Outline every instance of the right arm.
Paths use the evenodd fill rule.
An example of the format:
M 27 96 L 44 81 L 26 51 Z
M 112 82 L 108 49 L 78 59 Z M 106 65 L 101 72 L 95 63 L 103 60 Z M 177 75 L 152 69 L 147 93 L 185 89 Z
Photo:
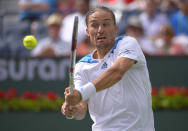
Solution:
M 75 100 L 74 104 L 75 103 L 77 104 L 71 105 L 72 106 L 72 110 L 70 110 L 70 105 L 66 100 L 67 98 L 66 96 L 71 93 L 69 93 L 69 88 L 66 88 L 64 93 L 65 97 L 65 101 L 63 105 L 62 104 L 62 108 L 61 110 L 62 114 L 70 118 L 71 118 L 73 115 L 75 120 L 80 120 L 84 119 L 85 116 L 87 112 L 88 100 L 84 101 L 79 101 L 79 99 Z M 75 87 L 78 86 L 80 87 L 81 86 L 85 84 L 86 82 L 87 84 L 87 80 L 84 75 L 82 70 L 77 65 L 75 68 L 74 81 Z M 78 92 L 74 92 L 77 90 L 75 89 L 74 89 L 73 94 L 77 96 L 77 97 L 81 97 L 81 94 Z

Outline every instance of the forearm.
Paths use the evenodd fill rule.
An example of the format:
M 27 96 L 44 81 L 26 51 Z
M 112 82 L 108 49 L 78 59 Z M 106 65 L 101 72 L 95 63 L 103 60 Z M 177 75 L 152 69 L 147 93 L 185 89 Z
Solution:
M 95 85 L 96 91 L 99 91 L 110 87 L 116 83 L 121 80 L 121 79 L 125 73 L 135 62 L 136 61 L 129 59 L 125 58 L 121 58 L 115 62 L 110 68 L 106 70 L 103 74 L 93 81 L 91 82 Z
M 84 119 L 87 111 L 87 102 L 80 102 L 80 103 L 76 105 L 78 110 L 77 111 L 74 115 L 74 119 L 76 120 L 80 120 Z
M 113 85 L 119 81 L 120 79 L 121 81 L 121 75 L 115 72 L 115 70 L 109 70 L 105 72 L 99 77 L 93 81 L 91 82 L 95 85 L 96 91 L 99 91 L 109 87 Z
M 77 102 L 77 99 L 79 103 L 79 99 L 83 100 L 81 101 L 87 100 L 93 95 L 97 92 L 106 88 L 108 88 L 115 84 L 116 83 L 121 80 L 125 73 L 136 61 L 128 58 L 119 58 L 114 64 L 103 73 L 96 79 L 92 81 L 87 83 L 81 87 L 80 87 L 76 89 L 80 92 L 81 96 L 78 96 L 76 100 Z M 78 103 L 72 100 L 71 99 L 72 95 L 69 95 L 70 98 L 67 97 L 67 99 L 69 99 L 72 101 L 68 104 L 72 103 L 73 104 Z

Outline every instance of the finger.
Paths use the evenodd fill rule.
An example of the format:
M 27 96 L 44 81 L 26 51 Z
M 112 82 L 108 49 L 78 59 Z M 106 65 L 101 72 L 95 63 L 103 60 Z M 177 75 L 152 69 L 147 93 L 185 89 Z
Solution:
M 69 111 L 63 111 L 63 113 L 64 115 L 69 117 L 73 116 L 73 113 Z
M 77 108 L 73 108 L 72 106 L 72 110 L 71 108 L 72 112 L 73 115 L 77 112 Z
M 68 118 L 72 118 L 74 116 L 71 114 L 66 114 L 67 119 Z
M 66 108 L 65 110 L 65 104 L 63 104 L 61 109 L 61 113 L 64 115 L 66 115 L 65 112 Z
M 61 112 L 64 116 L 65 114 L 64 113 L 63 104 L 61 108 Z
M 74 115 L 75 111 L 76 110 L 69 109 L 67 110 L 65 110 L 65 112 L 66 116 L 71 117 Z
M 69 94 L 69 89 L 66 88 L 66 89 L 64 93 L 65 98 L 67 97 L 65 96 Z
M 69 99 L 68 94 L 65 94 L 65 100 L 68 105 L 67 99 L 68 100 Z
M 67 93 L 68 95 L 69 91 L 69 87 L 65 89 L 65 93 Z
M 64 111 L 69 109 L 70 105 L 69 106 L 67 102 L 64 102 L 62 106 L 62 110 Z
M 68 117 L 72 117 L 75 111 L 69 109 L 63 108 L 62 107 L 62 111 L 61 111 L 63 115 L 67 116 Z
M 69 109 L 70 105 L 66 102 L 65 101 L 64 109 L 67 110 Z
M 72 99 L 73 95 L 74 94 L 66 93 L 65 94 L 65 98 L 70 99 Z

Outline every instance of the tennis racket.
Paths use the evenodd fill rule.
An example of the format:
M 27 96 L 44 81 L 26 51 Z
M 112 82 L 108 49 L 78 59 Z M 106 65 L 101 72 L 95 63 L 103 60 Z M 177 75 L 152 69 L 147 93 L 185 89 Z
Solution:
M 69 78 L 69 89 L 70 93 L 74 93 L 73 92 L 75 86 L 74 85 L 74 70 L 76 59 L 76 52 L 77 42 L 78 26 L 78 16 L 75 16 L 74 21 L 73 29 L 72 38 L 72 44 L 71 48 L 70 63 Z M 73 119 L 74 117 L 74 116 L 70 118 L 68 117 L 65 118 L 69 119 Z M 71 109 L 72 109 L 72 106 L 68 107 Z
M 70 59 L 70 63 L 69 78 L 69 87 L 70 93 L 72 93 L 74 88 L 74 70 L 76 59 L 76 53 L 77 41 L 78 27 L 78 16 L 76 16 L 75 15 L 73 28 L 72 39 L 71 54 Z

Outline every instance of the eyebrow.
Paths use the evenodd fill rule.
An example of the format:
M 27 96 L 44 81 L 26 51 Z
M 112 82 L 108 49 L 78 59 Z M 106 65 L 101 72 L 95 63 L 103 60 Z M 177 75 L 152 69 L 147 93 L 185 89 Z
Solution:
M 105 19 L 104 20 L 104 21 L 113 20 L 111 18 L 107 18 Z
M 106 19 L 101 20 L 103 21 L 109 21 L 113 19 L 110 18 L 106 18 Z M 93 19 L 95 20 L 88 20 L 91 22 L 96 22 L 98 20 Z

